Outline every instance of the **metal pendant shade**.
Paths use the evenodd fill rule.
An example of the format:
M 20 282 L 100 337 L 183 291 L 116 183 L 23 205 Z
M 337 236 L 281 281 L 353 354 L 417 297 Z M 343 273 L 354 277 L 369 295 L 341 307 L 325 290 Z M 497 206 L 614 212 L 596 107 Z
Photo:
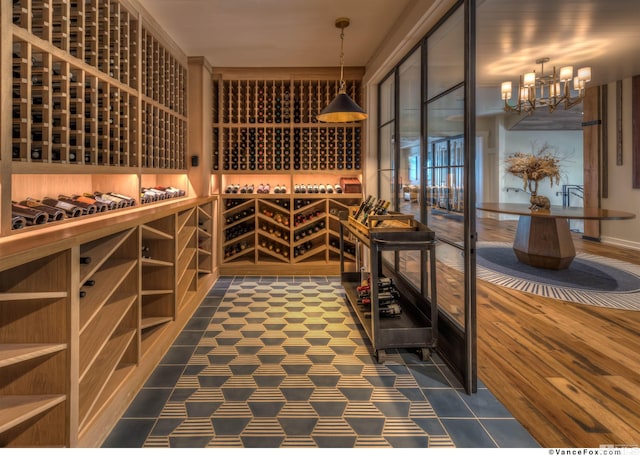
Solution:
M 360 121 L 366 119 L 368 116 L 346 93 L 341 91 L 327 107 L 325 107 L 317 117 L 317 120 L 322 122 L 339 123 Z
M 340 76 L 340 84 L 338 93 L 331 103 L 323 109 L 317 117 L 317 120 L 321 122 L 336 123 L 356 122 L 366 119 L 368 116 L 360 106 L 358 106 L 346 92 L 344 78 L 344 29 L 349 25 L 350 21 L 348 18 L 338 18 L 335 22 L 335 26 L 341 29 Z

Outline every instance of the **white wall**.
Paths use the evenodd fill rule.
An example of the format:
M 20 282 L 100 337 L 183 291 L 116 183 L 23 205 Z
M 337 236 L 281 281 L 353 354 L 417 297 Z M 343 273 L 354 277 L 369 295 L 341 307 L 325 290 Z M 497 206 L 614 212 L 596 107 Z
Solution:
M 608 180 L 608 198 L 602 198 L 601 206 L 606 209 L 627 211 L 635 214 L 636 218 L 631 220 L 605 221 L 601 223 L 601 236 L 602 242 L 625 246 L 640 250 L 640 189 L 632 189 L 632 140 L 631 136 L 632 128 L 632 114 L 631 77 L 623 80 L 622 96 L 623 104 L 622 121 L 623 157 L 622 166 L 616 165 L 616 119 L 615 82 L 608 85 L 608 111 L 609 115 L 608 134 L 608 167 L 609 171 Z
M 538 194 L 548 197 L 552 205 L 562 205 L 562 184 L 569 184 L 583 185 L 583 136 L 582 131 L 511 131 L 505 130 L 500 136 L 503 141 L 499 144 L 498 171 L 497 175 L 500 180 L 499 187 L 499 194 L 500 202 L 520 203 L 529 201 L 529 194 L 524 192 L 506 191 L 507 188 L 523 189 L 523 180 L 506 172 L 505 161 L 508 156 L 516 152 L 529 153 L 536 153 L 545 143 L 551 146 L 554 153 L 560 160 L 561 172 L 561 182 L 557 184 L 547 179 L 539 183 Z

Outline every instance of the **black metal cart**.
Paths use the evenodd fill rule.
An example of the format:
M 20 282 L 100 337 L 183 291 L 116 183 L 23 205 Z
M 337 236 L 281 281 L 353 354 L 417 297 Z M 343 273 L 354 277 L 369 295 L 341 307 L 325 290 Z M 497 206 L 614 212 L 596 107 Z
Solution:
M 425 225 L 410 219 L 408 228 L 395 230 L 391 228 L 379 229 L 364 227 L 351 220 L 342 220 L 340 225 L 341 279 L 349 302 L 366 332 L 374 348 L 378 362 L 384 362 L 386 349 L 397 348 L 414 348 L 419 350 L 422 359 L 426 360 L 436 347 L 438 334 L 437 329 L 438 310 L 437 305 L 435 255 L 435 233 Z M 379 312 L 378 287 L 378 280 L 382 275 L 382 253 L 386 251 L 396 252 L 405 251 L 419 251 L 420 255 L 419 263 L 420 289 L 418 293 L 401 293 L 400 300 L 401 314 L 393 317 L 381 317 Z M 355 270 L 348 271 L 343 252 L 344 241 L 347 236 L 368 251 L 370 271 L 370 302 L 365 305 L 358 303 L 357 288 L 361 283 L 360 263 L 356 262 Z M 391 277 L 396 281 L 401 281 L 401 277 Z

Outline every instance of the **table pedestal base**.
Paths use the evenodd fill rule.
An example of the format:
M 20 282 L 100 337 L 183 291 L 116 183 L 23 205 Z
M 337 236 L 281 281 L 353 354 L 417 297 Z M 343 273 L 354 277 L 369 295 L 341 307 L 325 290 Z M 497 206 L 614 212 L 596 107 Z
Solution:
M 575 256 L 575 250 L 567 220 L 560 218 L 528 216 L 520 216 L 514 242 L 514 251 L 519 261 L 535 267 L 560 270 L 568 268 Z

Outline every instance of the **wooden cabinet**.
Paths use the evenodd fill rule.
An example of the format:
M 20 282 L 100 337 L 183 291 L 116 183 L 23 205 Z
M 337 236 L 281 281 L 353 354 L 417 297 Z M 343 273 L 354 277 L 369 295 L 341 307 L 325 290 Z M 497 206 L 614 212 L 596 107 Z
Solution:
M 290 274 L 337 273 L 339 256 L 337 218 L 332 221 L 329 211 L 359 201 L 361 194 L 295 193 L 296 186 L 333 188 L 343 177 L 352 177 L 362 182 L 364 162 L 362 124 L 323 124 L 317 122 L 316 115 L 337 95 L 339 70 L 330 68 L 314 69 L 285 68 L 281 69 L 220 69 L 213 72 L 213 164 L 214 186 L 223 197 L 220 210 L 221 228 L 220 254 L 222 261 L 221 271 L 226 274 L 254 271 L 265 273 L 264 265 L 272 273 Z M 360 104 L 362 68 L 347 68 L 345 75 L 347 93 Z M 250 194 L 227 194 L 228 188 L 254 188 Z M 295 205 L 307 199 L 311 200 L 307 208 Z M 258 189 L 268 187 L 267 193 L 258 193 Z
M 0 446 L 62 447 L 99 445 L 126 407 L 133 394 L 142 384 L 205 295 L 215 280 L 211 247 L 216 239 L 210 233 L 215 197 L 177 201 L 163 205 L 142 207 L 106 216 L 109 223 L 96 218 L 84 224 L 53 227 L 26 237 L 0 239 Z M 210 235 L 199 237 L 202 231 Z

